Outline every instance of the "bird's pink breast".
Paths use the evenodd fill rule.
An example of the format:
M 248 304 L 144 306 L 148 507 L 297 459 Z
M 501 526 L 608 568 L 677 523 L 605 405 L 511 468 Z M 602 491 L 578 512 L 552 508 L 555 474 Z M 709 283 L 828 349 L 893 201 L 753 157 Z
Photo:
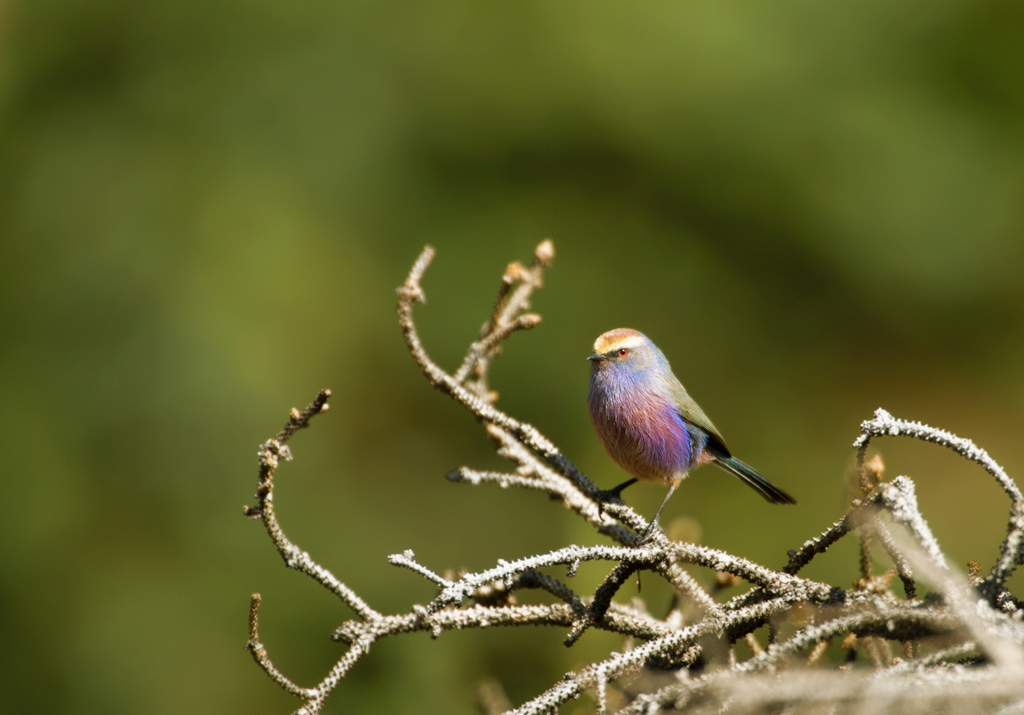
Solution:
M 684 474 L 691 466 L 691 441 L 685 424 L 678 415 L 676 406 L 670 399 L 655 390 L 633 383 L 626 389 L 611 389 L 599 380 L 594 380 L 588 402 L 591 421 L 603 445 L 613 460 L 632 476 L 646 480 L 667 482 Z

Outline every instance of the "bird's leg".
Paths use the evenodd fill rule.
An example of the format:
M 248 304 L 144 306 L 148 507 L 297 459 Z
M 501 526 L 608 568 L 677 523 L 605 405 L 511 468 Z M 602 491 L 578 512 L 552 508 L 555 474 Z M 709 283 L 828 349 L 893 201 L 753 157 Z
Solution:
M 647 527 L 642 533 L 638 541 L 638 545 L 642 545 L 649 541 L 655 532 L 659 527 L 659 519 L 661 514 L 675 490 L 682 480 L 676 477 L 671 483 L 668 493 L 657 511 L 654 517 Z

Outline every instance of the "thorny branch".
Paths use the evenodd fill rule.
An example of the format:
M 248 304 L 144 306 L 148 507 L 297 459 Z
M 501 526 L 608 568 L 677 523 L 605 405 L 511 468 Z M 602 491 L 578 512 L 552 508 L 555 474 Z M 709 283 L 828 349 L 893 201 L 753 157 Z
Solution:
M 879 408 L 853 444 L 858 453 L 856 491 L 848 509 L 832 526 L 788 553 L 788 563 L 779 571 L 703 545 L 670 541 L 662 534 L 640 547 L 636 542 L 647 521 L 619 500 L 594 486 L 540 431 L 498 409 L 488 381 L 489 368 L 510 335 L 539 325 L 541 317 L 526 311 L 555 255 L 549 239 L 538 246 L 529 267 L 516 262 L 506 268 L 492 312 L 458 368 L 450 374 L 432 360 L 421 342 L 412 311 L 425 297 L 421 282 L 435 251 L 425 247 L 398 292 L 398 320 L 408 349 L 430 384 L 472 412 L 513 470 L 493 473 L 463 466 L 446 475 L 453 482 L 523 488 L 546 493 L 614 542 L 610 545 L 570 546 L 510 561 L 499 559 L 492 568 L 451 578 L 419 562 L 410 549 L 388 560 L 436 584 L 439 595 L 403 614 L 382 615 L 286 537 L 276 517 L 273 495 L 275 473 L 282 460 L 291 460 L 287 439 L 328 407 L 326 389 L 303 411 L 294 410 L 282 431 L 260 447 L 256 506 L 244 508 L 247 516 L 261 520 L 287 567 L 302 572 L 330 591 L 355 613 L 331 637 L 348 647 L 320 684 L 305 689 L 276 669 L 259 637 L 259 593 L 250 602 L 248 651 L 272 680 L 302 703 L 296 713 L 315 715 L 352 666 L 381 638 L 419 631 L 438 637 L 447 630 L 499 626 L 547 625 L 564 629 L 570 647 L 592 627 L 625 635 L 624 649 L 562 678 L 547 691 L 507 712 L 528 715 L 550 713 L 586 692 L 593 692 L 598 712 L 642 713 L 665 712 L 931 712 L 940 704 L 955 712 L 1024 712 L 1024 609 L 1005 582 L 1024 561 L 1024 495 L 1002 467 L 971 441 L 921 423 L 899 420 Z M 909 436 L 943 446 L 982 466 L 1011 498 L 1006 537 L 990 574 L 979 580 L 974 562 L 967 582 L 948 563 L 918 507 L 913 482 L 903 475 L 886 483 L 880 456 L 867 460 L 868 443 L 881 436 Z M 848 588 L 802 578 L 797 573 L 849 533 L 859 539 L 860 577 Z M 676 605 L 663 619 L 650 615 L 640 602 L 623 606 L 613 599 L 633 574 L 644 570 L 666 580 L 676 592 Z M 609 574 L 593 595 L 576 593 L 569 584 L 581 563 L 609 562 Z M 705 589 L 686 567 L 711 570 L 720 584 L 749 583 L 747 592 L 721 603 L 719 588 Z M 480 699 L 487 713 L 508 709 L 508 700 L 494 681 L 481 685 Z M 514 594 L 527 588 L 547 594 L 552 604 L 519 605 Z M 873 574 L 872 546 L 880 546 L 893 565 L 885 574 Z M 839 640 L 847 654 L 839 665 L 826 651 Z M 918 598 L 918 576 L 939 590 Z M 901 579 L 905 598 L 897 597 L 889 588 L 895 575 Z M 768 627 L 770 643 L 763 647 L 755 631 Z M 564 580 L 541 570 L 564 567 Z M 891 641 L 901 646 L 903 657 L 892 657 Z

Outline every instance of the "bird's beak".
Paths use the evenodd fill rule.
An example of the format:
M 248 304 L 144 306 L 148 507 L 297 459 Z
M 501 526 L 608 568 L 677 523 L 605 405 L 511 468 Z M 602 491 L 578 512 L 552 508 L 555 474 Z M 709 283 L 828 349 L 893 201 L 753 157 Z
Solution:
M 605 360 L 607 357 L 601 354 L 595 353 L 587 357 L 587 360 L 594 362 L 599 362 Z

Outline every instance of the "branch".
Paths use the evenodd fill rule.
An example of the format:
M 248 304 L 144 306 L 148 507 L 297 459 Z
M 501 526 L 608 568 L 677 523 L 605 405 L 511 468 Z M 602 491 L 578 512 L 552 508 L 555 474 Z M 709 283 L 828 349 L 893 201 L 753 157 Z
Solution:
M 982 590 L 992 595 L 1024 560 L 1024 496 L 1012 478 L 985 451 L 970 440 L 959 437 L 947 431 L 928 426 L 921 423 L 897 419 L 883 409 L 878 408 L 873 419 L 862 422 L 862 433 L 854 443 L 858 456 L 858 467 L 861 474 L 865 474 L 864 459 L 870 439 L 880 436 L 908 436 L 947 447 L 963 457 L 980 465 L 992 476 L 1011 499 L 1011 505 L 1007 528 L 1007 536 L 1000 546 L 1000 557 L 982 584 Z
M 468 389 L 434 363 L 422 345 L 413 318 L 413 307 L 416 302 L 425 302 L 425 295 L 420 284 L 423 275 L 435 255 L 434 249 L 428 246 L 420 254 L 402 287 L 398 291 L 399 299 L 397 311 L 402 332 L 411 354 L 432 386 L 454 398 L 481 421 L 493 424 L 509 432 L 526 447 L 542 458 L 561 475 L 567 478 L 585 495 L 592 498 L 599 493 L 597 487 L 578 471 L 553 443 L 531 425 L 517 421 L 491 405 L 489 396 L 483 397 Z M 549 242 L 541 243 L 536 252 L 534 267 L 539 270 L 545 268 L 554 254 Z M 499 300 L 491 322 L 493 332 L 500 326 L 500 318 L 504 313 L 505 305 Z M 483 366 L 485 358 L 477 356 L 481 349 L 472 348 L 466 360 Z M 540 282 L 528 283 L 519 304 L 524 304 L 527 296 Z M 488 341 L 490 351 L 495 349 L 494 341 L 486 334 L 481 342 Z
M 592 627 L 625 636 L 622 650 L 568 674 L 546 691 L 509 713 L 547 713 L 591 690 L 601 713 L 610 705 L 609 683 L 643 674 L 623 690 L 624 713 L 645 713 L 667 708 L 719 713 L 737 702 L 753 712 L 787 710 L 787 703 L 821 703 L 827 712 L 848 705 L 861 712 L 882 712 L 891 705 L 913 703 L 924 708 L 958 702 L 967 687 L 975 688 L 977 703 L 1024 702 L 1024 610 L 1005 582 L 1024 559 L 1024 497 L 1004 470 L 970 440 L 877 410 L 856 442 L 860 494 L 829 528 L 790 551 L 780 571 L 705 545 L 669 541 L 662 533 L 640 546 L 636 537 L 648 524 L 636 511 L 597 487 L 539 430 L 498 410 L 488 371 L 506 339 L 540 324 L 540 316 L 526 311 L 555 255 L 550 240 L 537 246 L 530 266 L 512 262 L 504 272 L 491 313 L 454 373 L 445 372 L 425 351 L 413 318 L 414 303 L 425 301 L 421 281 L 435 253 L 427 246 L 398 290 L 398 321 L 410 353 L 431 385 L 463 406 L 481 423 L 499 455 L 513 463 L 508 471 L 481 471 L 465 465 L 448 473 L 448 481 L 472 485 L 488 484 L 545 493 L 614 544 L 572 545 L 510 560 L 496 559 L 494 567 L 454 577 L 418 562 L 411 548 L 388 559 L 434 584 L 439 592 L 429 603 L 411 605 L 407 613 L 383 615 L 287 538 L 275 514 L 274 483 L 277 468 L 292 457 L 286 441 L 328 407 L 329 391 L 322 391 L 304 411 L 293 410 L 284 429 L 260 447 L 256 506 L 244 508 L 247 516 L 260 520 L 288 568 L 303 572 L 355 613 L 330 636 L 348 647 L 321 682 L 310 689 L 297 685 L 275 667 L 259 637 L 260 594 L 251 597 L 247 646 L 255 662 L 278 686 L 301 701 L 300 714 L 317 715 L 331 692 L 379 638 L 425 631 L 435 638 L 452 629 L 549 625 L 566 630 L 565 645 L 572 645 Z M 904 476 L 884 483 L 881 459 L 865 460 L 868 444 L 874 437 L 906 435 L 945 446 L 986 468 L 1012 499 L 1007 534 L 994 569 L 983 581 L 964 582 L 949 565 L 917 504 L 914 482 Z M 849 533 L 859 540 L 859 576 L 851 589 L 798 576 L 800 571 Z M 676 595 L 665 619 L 654 618 L 638 597 L 629 606 L 614 600 L 633 575 L 645 571 L 667 582 Z M 578 594 L 569 584 L 583 562 L 608 562 L 610 571 L 592 596 Z M 826 649 L 840 637 L 849 662 L 868 655 L 864 669 L 829 664 Z M 884 575 L 871 573 L 871 545 L 879 544 L 894 564 Z M 488 713 L 507 701 L 498 684 L 485 686 Z M 917 599 L 916 573 L 942 592 Z M 720 604 L 721 591 L 745 581 L 751 589 Z M 705 589 L 689 569 L 707 569 L 719 585 Z M 906 598 L 898 598 L 889 589 L 895 574 L 902 580 Z M 892 641 L 902 641 L 906 658 L 892 663 Z M 552 603 L 518 603 L 527 591 Z M 974 679 L 957 663 L 973 655 Z M 770 645 L 762 648 L 757 630 L 768 627 Z M 564 568 L 565 580 L 543 571 Z M 749 651 L 733 647 L 747 642 Z

